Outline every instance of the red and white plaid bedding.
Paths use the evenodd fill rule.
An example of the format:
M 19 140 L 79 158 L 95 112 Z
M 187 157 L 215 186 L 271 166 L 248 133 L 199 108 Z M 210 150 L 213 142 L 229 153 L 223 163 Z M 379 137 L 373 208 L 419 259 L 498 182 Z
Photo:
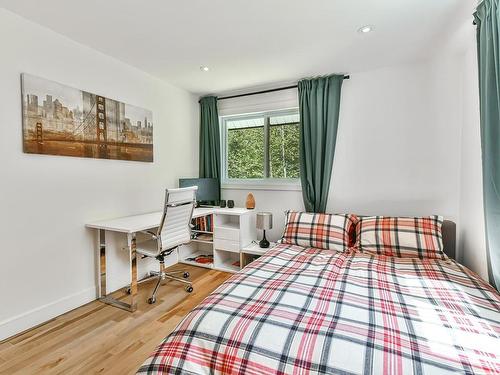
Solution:
M 442 233 L 441 229 L 443 221 L 443 217 L 435 215 L 426 217 L 398 217 L 376 216 L 359 218 L 356 224 L 356 242 L 355 247 L 362 252 L 391 256 L 415 258 L 434 258 L 445 259 L 446 257 L 443 251 Z
M 470 271 L 451 260 L 386 257 L 382 255 L 352 254 L 288 245 L 279 245 L 228 280 L 191 312 L 184 319 L 141 367 L 138 373 L 193 374 L 223 373 L 228 374 L 442 374 L 462 373 L 471 374 L 500 373 L 500 296 L 495 290 Z

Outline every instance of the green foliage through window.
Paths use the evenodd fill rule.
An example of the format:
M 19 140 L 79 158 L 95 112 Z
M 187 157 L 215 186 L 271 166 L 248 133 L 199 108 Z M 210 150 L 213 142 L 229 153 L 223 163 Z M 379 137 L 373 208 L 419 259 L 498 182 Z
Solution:
M 252 178 L 264 178 L 264 126 L 261 127 L 252 127 L 246 128 L 228 129 L 227 137 L 228 159 L 228 178 L 243 178 L 247 179 Z
M 227 162 L 226 167 L 228 179 L 261 179 L 265 178 L 280 179 L 299 179 L 299 116 L 297 112 L 282 112 L 269 115 L 242 117 L 225 120 Z
M 299 123 L 294 124 L 276 125 L 270 125 L 269 148 L 269 156 L 270 160 L 269 167 L 269 178 L 284 178 L 288 179 L 293 178 L 299 178 Z

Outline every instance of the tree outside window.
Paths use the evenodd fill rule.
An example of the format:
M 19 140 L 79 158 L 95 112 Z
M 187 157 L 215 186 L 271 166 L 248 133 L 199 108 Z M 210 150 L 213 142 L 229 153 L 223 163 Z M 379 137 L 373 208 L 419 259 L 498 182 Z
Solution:
M 223 126 L 225 158 L 224 156 L 226 179 L 231 180 L 251 179 L 256 180 L 281 179 L 292 180 L 299 178 L 299 117 L 298 110 L 292 111 L 288 110 L 247 116 L 234 116 L 223 118 Z

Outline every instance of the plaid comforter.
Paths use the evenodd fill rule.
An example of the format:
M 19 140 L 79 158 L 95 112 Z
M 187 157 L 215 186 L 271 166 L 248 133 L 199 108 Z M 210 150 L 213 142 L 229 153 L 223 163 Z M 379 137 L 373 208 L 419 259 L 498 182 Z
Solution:
M 471 374 L 500 373 L 500 296 L 496 291 L 469 270 L 451 260 L 396 258 L 381 255 L 351 254 L 287 245 L 279 245 L 224 283 L 187 316 L 139 369 L 139 373 L 196 374 L 220 373 L 231 374 L 438 374 L 464 373 Z

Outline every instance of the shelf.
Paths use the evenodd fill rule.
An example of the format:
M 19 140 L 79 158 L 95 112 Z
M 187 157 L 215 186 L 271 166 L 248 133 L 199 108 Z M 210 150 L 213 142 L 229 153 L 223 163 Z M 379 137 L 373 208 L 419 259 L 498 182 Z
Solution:
M 239 266 L 235 266 L 229 263 L 223 263 L 218 266 L 217 269 L 228 272 L 236 272 L 240 271 L 240 267 Z
M 247 265 L 260 258 L 260 255 L 256 254 L 242 253 L 241 256 L 242 264 L 242 268 L 246 267 Z
M 198 235 L 197 234 L 196 239 L 203 240 L 211 240 L 213 239 L 213 235 L 208 233 L 203 233 Z
M 213 244 L 213 241 L 211 240 L 207 240 L 195 239 L 191 239 L 191 242 L 205 243 L 209 244 Z
M 220 225 L 216 225 L 215 230 L 218 229 L 223 229 L 238 230 L 239 232 L 240 228 L 239 223 L 230 222 L 226 222 Z
M 181 260 L 180 263 L 196 266 L 206 268 L 213 269 L 213 263 L 200 263 L 193 261 Z
M 269 248 L 263 249 L 258 248 L 260 249 L 255 248 L 257 249 L 245 249 L 241 250 L 241 253 L 253 255 L 257 255 L 261 256 L 262 255 L 269 250 Z
M 270 246 L 267 248 L 260 248 L 259 244 L 256 242 L 252 242 L 252 243 L 242 248 L 241 253 L 256 255 L 262 255 L 277 245 L 278 244 L 274 242 L 270 242 Z
M 240 269 L 239 263 L 240 261 L 240 253 L 217 249 L 214 249 L 214 268 L 220 270 L 228 272 L 238 272 Z M 238 265 L 233 265 L 236 263 Z
M 192 242 L 211 243 L 209 244 L 213 243 L 213 235 L 208 233 L 203 233 L 196 236 L 196 237 L 191 239 Z
M 242 256 L 241 252 L 241 245 L 249 245 L 256 236 L 255 231 L 255 219 L 248 209 L 226 209 L 214 208 L 210 213 L 210 226 L 204 226 L 205 220 L 195 219 L 192 221 L 199 226 L 192 229 L 193 238 L 190 244 L 183 246 L 179 249 L 179 262 L 206 268 L 219 270 L 232 273 L 240 271 L 241 268 L 239 262 Z M 199 255 L 207 255 L 212 253 L 214 257 L 213 263 L 204 264 L 186 260 L 188 258 L 194 258 Z
M 186 259 L 190 258 L 194 258 L 201 255 L 207 255 L 207 252 L 200 251 L 198 252 L 192 253 L 188 255 L 183 257 L 184 258 L 180 260 L 181 263 L 188 264 L 211 269 L 213 268 L 213 263 L 199 263 L 195 261 L 189 260 Z
M 233 208 L 217 208 L 217 210 L 216 214 L 223 215 L 233 215 L 240 216 L 248 213 L 251 212 L 251 211 L 245 208 L 240 208 L 237 207 Z
M 197 233 L 213 234 L 213 215 L 211 214 L 206 214 L 208 215 L 203 215 L 195 217 L 193 217 L 191 221 L 192 227 L 192 232 Z

